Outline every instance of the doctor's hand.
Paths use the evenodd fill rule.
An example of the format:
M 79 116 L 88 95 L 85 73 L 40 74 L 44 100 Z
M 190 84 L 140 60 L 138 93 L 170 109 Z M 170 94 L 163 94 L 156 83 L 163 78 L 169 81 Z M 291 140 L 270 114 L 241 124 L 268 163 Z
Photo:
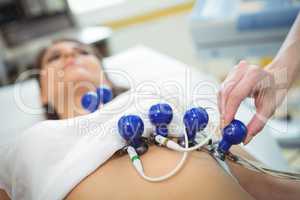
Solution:
M 257 66 L 248 64 L 244 61 L 241 61 L 229 74 L 223 83 L 219 92 L 218 97 L 218 105 L 221 117 L 221 128 L 223 128 L 229 124 L 233 120 L 238 109 L 241 103 L 245 98 L 250 97 L 254 98 L 255 102 L 256 112 L 247 126 L 248 131 L 246 139 L 244 140 L 244 144 L 248 144 L 251 140 L 258 132 L 262 130 L 264 126 L 268 119 L 272 116 L 275 111 L 278 104 L 278 100 L 276 103 L 276 96 L 275 81 L 274 76 L 272 72 L 261 68 Z
M 247 126 L 248 130 L 247 136 L 243 144 L 248 144 L 257 133 L 262 130 L 265 124 L 275 111 L 275 110 L 281 103 L 287 94 L 288 89 L 290 88 L 292 84 L 300 75 L 300 58 L 299 54 L 300 48 L 300 13 L 298 16 L 284 42 L 271 63 L 264 69 L 259 68 L 258 66 L 248 65 L 245 61 L 241 61 L 233 70 L 225 80 L 218 95 L 218 104 L 221 115 L 221 126 L 224 127 L 232 121 L 236 113 L 241 102 L 247 97 L 252 97 L 255 101 L 256 112 Z M 275 87 L 275 77 L 278 78 L 278 88 Z

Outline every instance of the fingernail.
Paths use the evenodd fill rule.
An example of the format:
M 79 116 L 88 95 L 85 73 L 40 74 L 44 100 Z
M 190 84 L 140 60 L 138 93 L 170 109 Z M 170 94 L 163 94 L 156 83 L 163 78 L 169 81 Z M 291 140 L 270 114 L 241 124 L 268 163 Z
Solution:
M 226 120 L 225 116 L 223 119 L 223 128 L 224 128 L 229 125 L 230 121 L 229 123 L 229 120 Z
M 249 135 L 249 137 L 248 135 L 243 143 L 244 145 L 248 145 L 246 144 L 250 143 L 251 139 L 252 141 L 253 135 Z

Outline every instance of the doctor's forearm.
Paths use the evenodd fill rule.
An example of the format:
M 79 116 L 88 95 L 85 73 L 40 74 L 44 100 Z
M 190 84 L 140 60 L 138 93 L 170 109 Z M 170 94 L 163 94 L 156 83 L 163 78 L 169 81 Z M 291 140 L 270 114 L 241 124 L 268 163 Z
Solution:
M 290 46 L 300 40 L 300 13 L 299 13 L 296 19 L 287 36 L 278 53 L 278 55 L 284 51 Z
M 287 89 L 288 88 L 292 85 L 292 84 L 295 79 L 299 76 L 300 72 L 300 14 L 299 14 L 292 27 L 289 33 L 279 51 L 273 61 L 266 69 L 274 74 L 275 78 L 275 81 L 280 80 L 280 83 L 284 83 Z M 285 82 L 281 82 L 285 80 L 286 78 Z

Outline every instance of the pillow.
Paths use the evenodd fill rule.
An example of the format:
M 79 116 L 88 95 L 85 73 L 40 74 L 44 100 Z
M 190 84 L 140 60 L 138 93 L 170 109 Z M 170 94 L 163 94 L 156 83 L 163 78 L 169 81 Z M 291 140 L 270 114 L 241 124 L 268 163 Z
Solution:
M 43 111 L 40 99 L 39 88 L 38 82 L 34 79 L 32 79 L 11 85 L 5 86 L 0 88 L 0 99 L 1 111 L 2 113 L 0 118 L 1 124 L 0 131 L 1 143 L 6 142 L 11 139 L 15 137 L 17 133 L 21 132 L 25 129 L 30 127 L 34 124 L 44 119 Z

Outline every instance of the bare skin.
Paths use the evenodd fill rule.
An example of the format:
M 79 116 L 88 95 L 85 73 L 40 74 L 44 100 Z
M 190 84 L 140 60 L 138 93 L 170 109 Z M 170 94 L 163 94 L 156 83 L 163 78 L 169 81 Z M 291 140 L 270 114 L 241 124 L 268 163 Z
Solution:
M 285 199 L 294 200 L 298 200 L 300 196 L 300 192 L 298 189 L 300 186 L 300 182 L 279 179 L 252 171 L 233 163 L 228 162 L 232 172 L 237 179 L 237 182 L 225 172 L 216 162 L 212 157 L 205 152 L 195 152 L 191 153 L 185 166 L 176 176 L 164 182 L 156 183 L 151 183 L 144 180 L 140 177 L 133 168 L 127 156 L 111 160 L 85 179 L 72 190 L 65 200 L 86 199 L 162 199 L 197 199 L 201 198 L 209 200 L 220 199 L 230 200 L 235 199 L 253 199 L 262 200 L 267 199 L 280 200 Z M 162 175 L 170 171 L 175 165 L 181 154 L 163 148 L 155 147 L 151 147 L 149 152 L 141 157 L 147 174 L 151 176 L 157 176 Z M 233 152 L 248 159 L 254 159 L 239 147 L 234 147 Z
M 142 179 L 136 172 L 127 156 L 112 158 L 79 183 L 65 198 L 67 200 L 90 199 L 144 199 L 197 199 L 201 198 L 209 200 L 219 199 L 232 200 L 236 199 L 241 200 L 255 199 L 260 200 L 270 199 L 277 200 L 287 199 L 292 200 L 298 200 L 300 196 L 300 182 L 279 179 L 252 171 L 230 162 L 228 163 L 232 172 L 237 179 L 238 183 L 224 171 L 216 162 L 212 157 L 205 152 L 194 152 L 189 154 L 188 159 L 183 169 L 174 177 L 166 181 L 158 183 L 151 183 Z M 151 147 L 147 153 L 141 157 L 145 168 L 146 173 L 150 176 L 157 176 L 162 175 L 168 172 L 174 167 L 182 154 L 159 147 Z M 233 152 L 249 159 L 254 159 L 238 147 L 234 147 Z M 0 200 L 10 200 L 5 192 L 0 190 Z
M 252 171 L 238 165 L 232 162 L 228 162 L 228 163 L 233 174 L 237 178 L 240 185 L 251 195 L 258 200 L 263 200 L 267 199 L 278 200 L 286 199 L 293 200 L 298 200 L 300 196 L 300 181 L 295 181 L 283 179 L 276 178 L 272 176 Z M 233 146 L 231 150 L 234 154 L 241 156 L 246 159 L 256 161 L 254 158 L 237 146 Z
M 10 199 L 6 193 L 5 191 L 1 190 L 0 191 L 0 200 L 10 200 Z
M 176 176 L 166 181 L 158 183 L 151 183 L 144 180 L 137 174 L 127 156 L 111 160 L 98 169 L 79 184 L 73 190 L 67 197 L 66 200 L 85 199 L 168 199 L 176 200 L 187 199 L 208 199 L 249 200 L 253 199 L 246 191 L 220 168 L 213 159 L 206 153 L 195 152 L 191 153 L 185 166 Z M 182 155 L 164 148 L 155 147 L 151 147 L 149 151 L 142 158 L 146 173 L 150 176 L 158 176 L 170 172 Z

